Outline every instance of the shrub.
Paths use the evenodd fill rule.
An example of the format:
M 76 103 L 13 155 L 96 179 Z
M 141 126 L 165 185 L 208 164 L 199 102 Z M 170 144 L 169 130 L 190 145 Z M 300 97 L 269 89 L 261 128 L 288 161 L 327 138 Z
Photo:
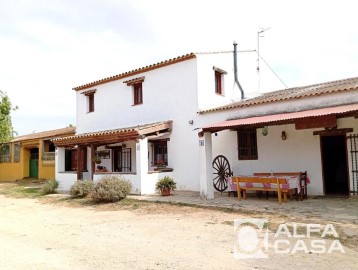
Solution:
M 93 181 L 89 180 L 77 180 L 74 185 L 73 184 L 70 190 L 70 195 L 73 197 L 84 197 L 91 193 L 93 189 L 94 184 Z
M 95 184 L 91 195 L 94 200 L 96 201 L 111 202 L 115 202 L 123 199 L 130 193 L 132 186 L 130 182 L 120 177 L 114 176 L 105 176 Z
M 50 180 L 48 181 L 42 186 L 41 193 L 43 195 L 56 193 L 56 190 L 59 186 L 59 182 L 55 180 Z
M 159 179 L 157 183 L 156 184 L 156 190 L 168 189 L 172 190 L 176 189 L 176 182 L 173 180 L 174 179 L 168 176 L 164 176 L 166 177 Z

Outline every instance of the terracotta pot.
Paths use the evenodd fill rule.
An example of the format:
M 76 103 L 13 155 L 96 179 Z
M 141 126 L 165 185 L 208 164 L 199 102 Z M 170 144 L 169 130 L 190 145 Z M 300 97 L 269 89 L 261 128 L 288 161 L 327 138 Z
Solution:
M 165 189 L 161 189 L 161 195 L 164 196 L 168 196 L 172 193 L 170 193 L 171 189 L 169 188 L 163 188 Z

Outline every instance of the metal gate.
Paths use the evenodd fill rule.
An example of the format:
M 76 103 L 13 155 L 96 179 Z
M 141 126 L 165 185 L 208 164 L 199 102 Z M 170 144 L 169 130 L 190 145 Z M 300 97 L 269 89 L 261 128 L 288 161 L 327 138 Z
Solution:
M 351 194 L 358 195 L 358 134 L 354 134 L 347 136 L 349 147 L 350 145 L 351 170 L 352 169 L 351 174 L 352 172 L 352 179 Z
M 131 172 L 131 148 L 122 148 L 120 152 L 119 153 L 119 157 L 118 155 L 119 161 L 118 159 L 119 171 L 122 172 Z

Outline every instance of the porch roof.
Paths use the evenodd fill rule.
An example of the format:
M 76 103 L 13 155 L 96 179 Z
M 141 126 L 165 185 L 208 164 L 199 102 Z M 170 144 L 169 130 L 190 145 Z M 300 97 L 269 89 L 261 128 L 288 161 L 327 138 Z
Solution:
M 78 145 L 103 145 L 113 143 L 126 141 L 131 140 L 135 140 L 139 138 L 162 132 L 170 131 L 172 127 L 172 120 L 166 121 L 153 123 L 115 129 L 99 131 L 87 133 L 79 134 L 72 136 L 57 138 L 53 140 L 54 144 L 59 147 L 68 147 Z
M 331 115 L 335 115 L 338 117 L 346 116 L 350 114 L 358 111 L 358 104 L 351 104 L 348 105 L 333 107 L 294 112 L 276 114 L 251 117 L 239 119 L 229 120 L 204 126 L 202 129 L 205 133 L 208 131 L 213 132 L 221 131 L 227 129 L 231 129 L 248 126 L 258 126 L 269 125 L 294 123 L 296 119 L 300 119 L 314 117 L 324 116 Z
M 46 139 L 52 139 L 56 137 L 71 135 L 75 134 L 76 127 L 67 127 L 65 128 L 58 129 L 52 130 L 39 132 L 25 135 L 22 135 L 14 138 L 11 142 L 19 142 L 31 140 Z

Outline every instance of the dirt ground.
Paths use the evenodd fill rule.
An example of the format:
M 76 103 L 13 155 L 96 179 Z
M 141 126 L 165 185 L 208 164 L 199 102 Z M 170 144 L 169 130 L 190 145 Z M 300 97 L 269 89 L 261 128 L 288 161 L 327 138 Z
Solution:
M 134 203 L 125 208 L 110 204 L 97 206 L 72 204 L 62 195 L 51 195 L 41 199 L 11 198 L 0 195 L 0 269 L 284 269 L 357 269 L 358 261 L 358 250 L 354 241 L 343 243 L 345 254 L 335 250 L 330 254 L 318 254 L 299 251 L 294 254 L 277 254 L 273 251 L 272 242 L 266 254 L 268 258 L 260 259 L 234 259 L 234 246 L 237 246 L 238 236 L 233 227 L 235 219 L 256 217 L 269 218 L 271 224 L 285 222 L 287 218 L 277 215 L 261 215 L 236 212 L 231 213 L 212 209 L 207 209 L 158 203 L 138 204 Z M 324 220 L 314 222 L 325 224 Z M 328 244 L 335 239 L 329 239 Z M 273 237 L 272 230 L 269 237 Z

